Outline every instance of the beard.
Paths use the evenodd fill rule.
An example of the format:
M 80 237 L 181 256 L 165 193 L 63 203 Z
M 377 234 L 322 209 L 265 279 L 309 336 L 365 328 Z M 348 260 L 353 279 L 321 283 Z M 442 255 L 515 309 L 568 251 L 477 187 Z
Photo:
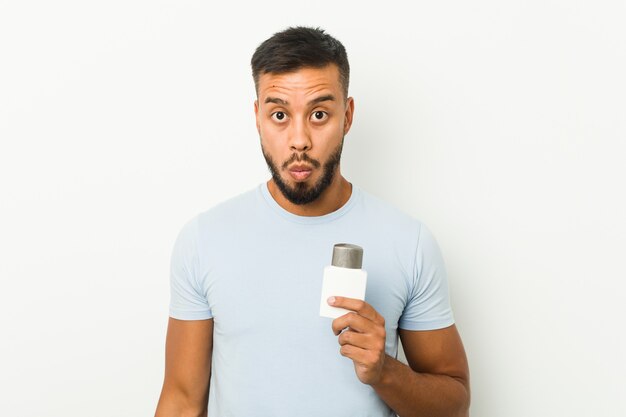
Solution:
M 304 205 L 312 202 L 318 199 L 323 192 L 329 187 L 333 180 L 336 172 L 339 165 L 342 151 L 343 141 L 343 137 L 341 142 L 335 149 L 329 158 L 323 165 L 323 171 L 321 176 L 315 184 L 310 185 L 305 182 L 298 182 L 293 186 L 289 186 L 280 175 L 280 171 L 284 170 L 293 162 L 307 162 L 315 168 L 319 168 L 322 163 L 309 157 L 306 153 L 300 154 L 295 153 L 286 161 L 282 165 L 280 170 L 269 154 L 267 154 L 261 144 L 261 148 L 269 170 L 275 183 L 285 198 L 293 204 L 298 205 Z

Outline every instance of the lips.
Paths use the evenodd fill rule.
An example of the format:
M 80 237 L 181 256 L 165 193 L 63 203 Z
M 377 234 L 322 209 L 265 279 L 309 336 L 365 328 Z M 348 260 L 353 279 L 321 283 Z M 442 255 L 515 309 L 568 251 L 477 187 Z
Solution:
M 311 175 L 312 171 L 312 167 L 311 167 L 307 165 L 297 164 L 299 165 L 294 165 L 289 168 L 288 170 L 290 174 L 295 180 L 300 181 L 305 180 Z

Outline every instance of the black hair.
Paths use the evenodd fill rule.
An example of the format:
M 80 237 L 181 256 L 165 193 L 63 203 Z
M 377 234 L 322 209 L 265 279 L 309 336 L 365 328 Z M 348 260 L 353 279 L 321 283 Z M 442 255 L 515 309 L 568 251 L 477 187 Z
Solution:
M 349 74 L 349 65 L 346 51 L 343 45 L 338 40 L 326 33 L 323 29 L 299 26 L 289 28 L 276 33 L 258 46 L 253 55 L 251 61 L 252 73 L 257 93 L 259 77 L 263 74 L 270 73 L 278 74 L 291 72 L 307 67 L 322 68 L 330 64 L 336 64 L 339 70 L 340 80 L 345 100 L 348 96 Z

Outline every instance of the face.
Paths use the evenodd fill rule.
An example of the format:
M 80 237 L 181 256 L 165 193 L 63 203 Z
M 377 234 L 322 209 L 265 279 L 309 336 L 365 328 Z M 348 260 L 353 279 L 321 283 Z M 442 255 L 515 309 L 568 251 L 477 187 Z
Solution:
M 304 68 L 290 73 L 280 74 L 264 74 L 259 77 L 258 86 L 258 99 L 255 103 L 256 122 L 260 137 L 262 150 L 274 181 L 280 191 L 291 203 L 301 205 L 315 201 L 333 182 L 339 173 L 339 165 L 344 137 L 351 125 L 354 105 L 352 98 L 345 99 L 341 87 L 338 68 L 332 64 L 322 68 Z

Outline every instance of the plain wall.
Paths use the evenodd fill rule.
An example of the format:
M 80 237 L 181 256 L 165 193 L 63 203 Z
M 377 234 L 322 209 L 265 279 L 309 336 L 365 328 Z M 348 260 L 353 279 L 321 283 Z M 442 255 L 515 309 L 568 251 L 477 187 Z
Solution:
M 356 102 L 354 126 L 345 141 L 342 169 L 346 178 L 425 222 L 437 237 L 447 264 L 454 312 L 470 361 L 473 394 L 472 417 L 624 416 L 625 360 L 623 284 L 626 235 L 624 182 L 626 149 L 626 4 L 622 1 L 563 1 L 278 2 L 122 1 L 94 2 L 59 0 L 55 2 L 3 1 L 0 11 L 0 416 L 152 416 L 162 385 L 169 296 L 168 277 L 171 248 L 181 226 L 195 214 L 269 179 L 253 120 L 254 91 L 249 68 L 250 55 L 261 41 L 289 25 L 320 25 L 346 45 L 352 69 L 350 93 Z

